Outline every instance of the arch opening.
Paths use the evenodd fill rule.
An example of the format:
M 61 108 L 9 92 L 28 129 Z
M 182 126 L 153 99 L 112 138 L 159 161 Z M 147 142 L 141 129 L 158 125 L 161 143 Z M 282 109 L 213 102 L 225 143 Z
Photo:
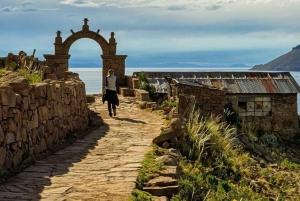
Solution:
M 79 39 L 72 44 L 69 50 L 69 53 L 71 56 L 69 60 L 69 70 L 73 72 L 78 73 L 80 78 L 85 84 L 86 94 L 97 94 L 102 93 L 102 68 L 103 70 L 102 63 L 102 59 L 101 57 L 102 51 L 98 44 L 94 40 L 87 38 Z

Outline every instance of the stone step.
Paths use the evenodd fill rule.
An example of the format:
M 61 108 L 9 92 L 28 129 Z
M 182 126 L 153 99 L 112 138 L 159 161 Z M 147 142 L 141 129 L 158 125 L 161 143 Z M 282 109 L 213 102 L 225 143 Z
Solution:
M 178 177 L 178 167 L 176 166 L 164 166 L 164 168 L 160 173 L 160 175 L 166 177 L 170 177 L 174 179 L 177 179 Z
M 177 179 L 174 179 L 170 177 L 158 176 L 160 177 L 157 177 L 148 181 L 148 184 L 150 184 L 150 186 L 155 186 L 160 187 L 171 186 L 178 185 L 178 183 Z
M 154 196 L 171 196 L 177 194 L 178 194 L 179 190 L 179 186 L 177 185 L 175 186 L 158 187 L 145 187 L 144 186 L 143 191 L 145 191 L 149 193 Z
M 158 197 L 154 197 L 154 201 L 169 201 L 169 199 L 165 196 L 162 196 Z
M 127 96 L 132 97 L 136 96 L 135 95 L 134 91 L 135 93 L 135 91 L 136 90 L 125 87 L 120 87 L 120 92 L 123 97 L 129 97 Z

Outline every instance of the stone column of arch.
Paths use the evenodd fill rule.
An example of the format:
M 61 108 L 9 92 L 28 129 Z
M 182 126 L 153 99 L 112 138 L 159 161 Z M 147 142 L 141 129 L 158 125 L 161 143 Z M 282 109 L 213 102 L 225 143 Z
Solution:
M 84 20 L 84 25 L 82 26 L 82 30 L 75 32 L 71 29 L 71 35 L 63 42 L 60 31 L 57 31 L 57 36 L 56 36 L 54 45 L 55 47 L 55 55 L 48 54 L 44 54 L 44 59 L 45 57 L 47 63 L 51 68 L 52 74 L 55 74 L 58 78 L 62 78 L 63 72 L 68 71 L 69 67 L 69 60 L 71 56 L 69 54 L 69 50 L 72 44 L 76 41 L 82 38 L 89 38 L 97 42 L 102 50 L 102 55 L 100 55 L 103 61 L 102 71 L 103 85 L 104 87 L 104 77 L 106 76 L 109 69 L 115 69 L 115 74 L 118 78 L 120 85 L 126 85 L 125 70 L 125 60 L 128 55 L 116 55 L 116 47 L 117 43 L 114 37 L 114 32 L 111 32 L 111 35 L 108 41 L 98 33 L 100 32 L 99 28 L 96 32 L 89 30 L 88 21 L 87 17 Z

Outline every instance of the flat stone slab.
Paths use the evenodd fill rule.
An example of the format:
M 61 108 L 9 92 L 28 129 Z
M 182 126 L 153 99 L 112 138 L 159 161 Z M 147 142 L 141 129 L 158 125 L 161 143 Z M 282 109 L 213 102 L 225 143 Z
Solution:
M 178 180 L 176 179 L 174 179 L 170 177 L 159 176 L 159 177 L 152 179 L 149 181 L 148 180 L 148 184 L 150 184 L 150 186 L 162 187 L 169 186 L 173 186 L 178 185 Z
M 164 168 L 160 173 L 161 176 L 170 177 L 176 179 L 178 178 L 178 167 L 176 166 L 164 166 Z
M 154 196 L 171 196 L 177 194 L 178 194 L 179 190 L 179 186 L 178 185 L 176 186 L 157 187 L 145 187 L 144 186 L 143 191 L 145 191 L 149 193 Z

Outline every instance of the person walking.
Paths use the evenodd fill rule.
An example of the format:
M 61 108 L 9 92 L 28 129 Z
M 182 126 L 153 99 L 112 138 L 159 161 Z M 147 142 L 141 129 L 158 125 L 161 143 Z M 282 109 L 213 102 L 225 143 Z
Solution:
M 112 69 L 111 68 L 108 72 L 108 74 L 105 78 L 105 85 L 106 89 L 105 99 L 107 100 L 108 104 L 108 108 L 109 116 L 112 117 L 112 109 L 113 111 L 113 115 L 116 116 L 116 105 L 118 101 L 117 92 L 118 83 L 117 78 L 114 74 L 114 70 Z

